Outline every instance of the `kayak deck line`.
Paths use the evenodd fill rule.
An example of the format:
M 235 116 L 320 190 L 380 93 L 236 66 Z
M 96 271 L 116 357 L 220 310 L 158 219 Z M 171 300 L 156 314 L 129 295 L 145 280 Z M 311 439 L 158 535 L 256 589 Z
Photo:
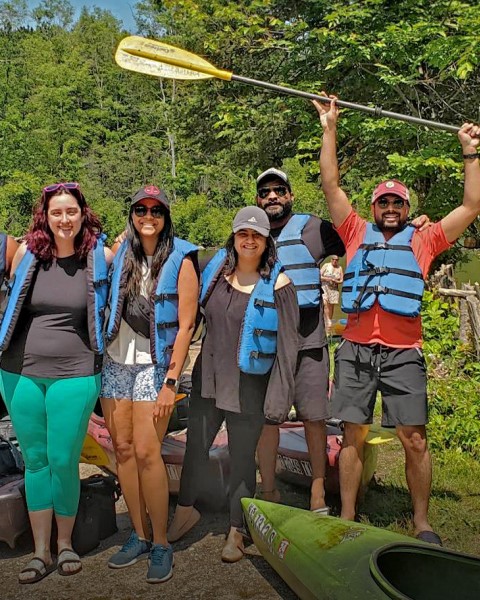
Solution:
M 320 516 L 310 511 L 245 497 L 242 502 L 247 524 L 255 544 L 264 557 L 301 599 L 346 600 L 449 600 L 460 597 L 464 600 L 480 599 L 480 558 L 444 549 L 401 534 L 364 524 L 328 516 Z

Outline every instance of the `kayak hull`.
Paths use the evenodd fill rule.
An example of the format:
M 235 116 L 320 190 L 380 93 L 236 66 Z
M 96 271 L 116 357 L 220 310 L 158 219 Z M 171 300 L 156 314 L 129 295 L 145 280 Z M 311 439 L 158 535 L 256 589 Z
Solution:
M 217 435 L 210 450 L 209 459 L 199 492 L 198 503 L 214 511 L 223 508 L 227 502 L 230 465 L 227 434 L 226 430 L 221 430 Z M 99 466 L 114 474 L 117 473 L 115 454 L 111 438 L 103 418 L 93 413 L 90 419 L 86 436 L 79 461 Z M 169 492 L 174 495 L 179 493 L 180 482 L 186 446 L 186 431 L 168 433 L 163 440 L 161 451 L 168 478 Z
M 447 550 L 389 531 L 332 517 L 320 516 L 309 511 L 245 498 L 242 502 L 248 526 L 256 547 L 301 599 L 350 600 L 384 600 L 388 598 L 399 600 L 450 600 L 455 597 L 472 598 L 480 597 L 480 559 Z M 434 588 L 435 595 L 429 595 L 429 586 Z M 422 569 L 426 575 L 418 577 Z
M 277 453 L 277 475 L 283 480 L 304 487 L 311 487 L 312 469 L 303 424 L 299 422 L 283 424 L 279 429 L 280 435 L 279 445 Z M 342 445 L 342 432 L 340 428 L 327 425 L 327 458 L 325 484 L 325 488 L 328 493 L 339 494 L 339 457 Z M 378 445 L 366 444 L 364 450 L 364 460 L 361 485 L 364 489 L 371 480 L 376 469 L 378 454 Z

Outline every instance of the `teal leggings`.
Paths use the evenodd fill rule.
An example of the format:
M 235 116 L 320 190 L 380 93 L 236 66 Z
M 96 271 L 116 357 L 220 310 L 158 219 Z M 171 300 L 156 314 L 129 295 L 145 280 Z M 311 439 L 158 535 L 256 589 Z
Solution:
M 80 489 L 78 464 L 89 420 L 99 394 L 101 375 L 61 379 L 52 379 L 23 376 L 0 370 L 2 393 L 15 430 L 25 463 L 25 482 L 27 503 L 29 511 L 52 509 L 60 516 L 75 516 L 78 508 Z

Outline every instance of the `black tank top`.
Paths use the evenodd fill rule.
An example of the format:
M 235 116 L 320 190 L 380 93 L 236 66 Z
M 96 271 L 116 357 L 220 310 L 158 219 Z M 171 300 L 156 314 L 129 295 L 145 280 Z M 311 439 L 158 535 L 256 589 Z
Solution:
M 0 366 L 6 371 L 41 378 L 61 378 L 89 376 L 101 372 L 102 358 L 90 349 L 87 316 L 87 277 L 86 262 L 73 255 L 55 260 L 47 270 L 42 266 L 38 267 L 23 306 L 9 347 L 2 355 Z

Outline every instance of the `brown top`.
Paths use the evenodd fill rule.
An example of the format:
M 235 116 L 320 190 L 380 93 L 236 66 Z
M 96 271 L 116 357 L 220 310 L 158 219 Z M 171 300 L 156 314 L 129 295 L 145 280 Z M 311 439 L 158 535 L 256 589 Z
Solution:
M 266 419 L 277 422 L 284 422 L 293 401 L 294 379 L 297 351 L 297 335 L 299 314 L 295 291 L 291 283 L 275 291 L 275 302 L 278 314 L 277 355 L 270 373 L 263 375 L 253 375 L 240 372 L 237 363 L 237 351 L 242 323 L 250 294 L 241 292 L 230 285 L 224 276 L 220 276 L 205 307 L 207 331 L 192 374 L 192 385 L 199 395 L 208 398 L 215 398 L 217 408 L 237 413 L 251 414 L 264 412 Z

